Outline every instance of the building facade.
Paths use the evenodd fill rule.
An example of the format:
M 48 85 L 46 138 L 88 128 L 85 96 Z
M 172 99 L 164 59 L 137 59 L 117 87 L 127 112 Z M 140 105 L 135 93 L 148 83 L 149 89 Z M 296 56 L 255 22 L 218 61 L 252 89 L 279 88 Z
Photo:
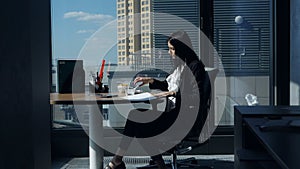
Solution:
M 129 66 L 134 70 L 139 69 L 142 67 L 149 67 L 153 64 L 151 51 L 152 47 L 152 36 L 151 32 L 152 28 L 151 19 L 151 10 L 152 12 L 151 4 L 151 0 L 118 0 L 117 3 L 118 30 L 118 65 Z
M 117 0 L 118 31 L 118 65 L 130 66 L 134 70 L 138 70 L 148 68 L 155 68 L 167 71 L 171 70 L 172 66 L 172 62 L 170 62 L 166 40 L 168 35 L 173 32 L 181 29 L 187 31 L 191 38 L 195 50 L 199 55 L 199 41 L 200 33 L 199 29 L 200 21 L 200 2 L 197 0 L 176 0 L 176 3 L 172 0 Z

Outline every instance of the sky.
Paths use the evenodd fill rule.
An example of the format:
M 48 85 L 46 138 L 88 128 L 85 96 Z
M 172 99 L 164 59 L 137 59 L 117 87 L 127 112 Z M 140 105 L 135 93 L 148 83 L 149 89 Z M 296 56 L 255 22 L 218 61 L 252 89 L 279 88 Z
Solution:
M 74 59 L 78 58 L 86 43 L 97 31 L 116 19 L 116 0 L 51 0 L 51 12 L 52 46 L 52 53 L 53 59 Z M 113 63 L 117 63 L 117 51 L 115 45 L 109 52 L 105 52 L 106 59 Z M 99 55 L 99 62 L 101 59 Z

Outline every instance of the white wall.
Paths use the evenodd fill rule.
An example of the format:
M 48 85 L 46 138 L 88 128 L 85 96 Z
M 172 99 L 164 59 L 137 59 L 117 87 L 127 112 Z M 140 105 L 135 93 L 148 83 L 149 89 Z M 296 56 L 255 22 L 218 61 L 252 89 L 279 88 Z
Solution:
M 216 101 L 215 108 L 217 111 L 217 117 L 222 116 L 220 124 L 233 125 L 233 105 L 248 105 L 245 99 L 245 95 L 249 93 L 257 96 L 260 105 L 269 105 L 269 76 L 240 76 L 236 77 L 232 76 L 230 77 L 217 77 L 215 85 Z M 226 84 L 223 83 L 226 82 Z

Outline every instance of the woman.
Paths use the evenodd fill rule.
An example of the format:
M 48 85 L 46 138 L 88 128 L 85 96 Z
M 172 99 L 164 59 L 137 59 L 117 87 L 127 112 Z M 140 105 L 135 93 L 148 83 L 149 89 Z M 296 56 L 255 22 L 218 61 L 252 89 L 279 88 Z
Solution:
M 177 31 L 170 35 L 167 42 L 168 43 L 169 53 L 174 64 L 174 70 L 163 82 L 149 77 L 139 77 L 135 78 L 134 83 L 142 82 L 142 85 L 149 84 L 150 89 L 159 89 L 163 91 L 168 91 L 172 94 L 169 98 L 168 107 L 159 117 L 152 121 L 147 123 L 141 123 L 131 120 L 133 116 L 137 113 L 141 113 L 143 110 L 134 111 L 130 112 L 125 125 L 124 134 L 130 138 L 148 138 L 162 133 L 171 127 L 177 119 L 180 113 L 189 113 L 194 110 L 198 110 L 196 116 L 197 120 L 190 130 L 185 133 L 185 137 L 192 132 L 200 133 L 202 126 L 203 126 L 207 116 L 207 110 L 209 107 L 208 101 L 210 98 L 210 84 L 207 72 L 205 72 L 204 65 L 192 48 L 192 44 L 190 39 L 186 32 L 182 31 Z M 123 139 L 117 152 L 113 159 L 106 167 L 106 169 L 126 169 L 125 165 L 122 159 L 125 152 L 130 143 L 129 139 Z M 157 154 L 152 156 L 151 157 L 159 169 L 167 169 L 161 154 L 157 150 Z M 204 85 L 209 85 L 209 91 L 204 91 Z M 151 151 L 157 147 L 150 147 Z M 146 152 L 149 147 L 145 146 Z M 205 79 L 208 79 L 205 84 Z

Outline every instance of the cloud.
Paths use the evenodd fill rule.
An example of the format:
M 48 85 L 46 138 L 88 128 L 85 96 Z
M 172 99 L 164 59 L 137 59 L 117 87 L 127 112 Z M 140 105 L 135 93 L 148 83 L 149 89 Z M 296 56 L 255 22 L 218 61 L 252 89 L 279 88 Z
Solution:
M 79 30 L 75 33 L 81 34 L 90 33 L 94 33 L 96 31 L 94 30 L 91 29 L 87 30 Z
M 71 11 L 73 12 L 68 12 L 64 14 L 64 18 L 67 19 L 74 18 L 79 21 L 91 21 L 99 23 L 108 22 L 113 20 L 114 18 L 114 17 L 110 15 L 98 14 L 94 14 L 88 13 L 81 11 Z

